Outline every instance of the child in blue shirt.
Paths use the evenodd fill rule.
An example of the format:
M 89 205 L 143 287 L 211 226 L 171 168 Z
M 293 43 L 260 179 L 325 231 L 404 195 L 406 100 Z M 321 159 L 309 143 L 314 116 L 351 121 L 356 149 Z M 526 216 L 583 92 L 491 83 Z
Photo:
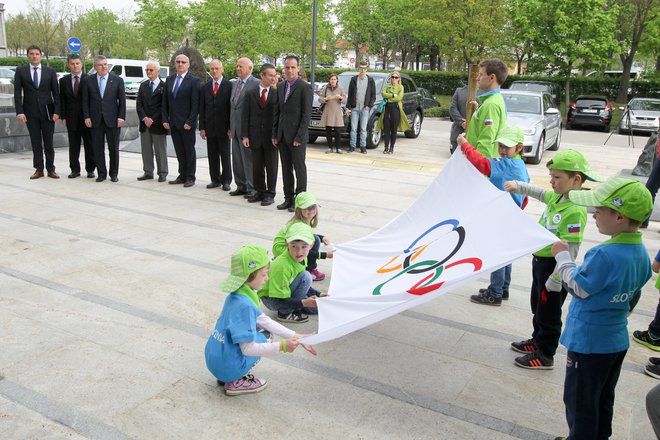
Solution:
M 654 351 L 660 351 L 660 301 L 656 309 L 656 313 L 654 319 L 650 324 L 647 330 L 637 330 L 633 332 L 633 340 L 649 348 Z M 660 250 L 654 259 L 652 267 L 654 273 L 658 273 L 660 270 Z M 655 371 L 655 378 L 660 376 L 660 365 L 652 364 L 653 368 Z M 656 289 L 660 289 L 660 277 L 658 277 L 655 285 Z M 660 364 L 660 359 L 657 363 Z M 649 372 L 648 367 L 646 372 Z
M 644 285 L 651 276 L 651 265 L 638 228 L 654 207 L 649 191 L 638 181 L 614 177 L 592 191 L 571 191 L 568 198 L 577 205 L 596 207 L 594 216 L 599 232 L 612 238 L 586 252 L 582 266 L 577 267 L 568 250 L 568 244 L 561 240 L 551 247 L 557 263 L 556 272 L 572 297 L 564 329 L 560 341 L 568 350 L 564 394 L 569 433 L 568 440 L 609 439 L 613 433 L 611 427 L 616 385 L 629 344 L 627 316 L 634 306 Z
M 317 355 L 313 347 L 298 343 L 298 339 L 304 337 L 277 323 L 261 312 L 257 292 L 268 280 L 269 259 L 267 250 L 258 246 L 244 246 L 231 256 L 231 275 L 222 283 L 221 288 L 224 292 L 231 292 L 226 299 L 221 314 L 205 347 L 205 357 L 207 368 L 218 379 L 218 384 L 223 386 L 227 395 L 231 396 L 262 391 L 268 385 L 266 380 L 257 378 L 249 373 L 262 356 L 272 356 L 280 352 L 293 352 L 300 344 L 312 354 Z M 278 342 L 271 342 L 270 338 L 265 336 L 262 330 L 284 338 Z
M 499 158 L 487 158 L 468 143 L 464 135 L 459 135 L 456 139 L 467 158 L 481 173 L 490 178 L 491 183 L 499 189 L 504 191 L 504 182 L 512 180 L 529 183 L 530 179 L 524 163 L 520 156 L 523 149 L 524 134 L 519 127 L 505 125 L 499 133 L 494 142 L 498 147 Z M 473 303 L 495 306 L 501 306 L 505 293 L 507 299 L 511 276 L 512 265 L 510 264 L 491 273 L 490 278 L 490 284 L 488 288 L 480 290 L 478 295 L 472 295 L 470 299 Z M 510 193 L 511 197 L 518 206 L 522 208 L 526 205 L 527 199 L 526 195 Z

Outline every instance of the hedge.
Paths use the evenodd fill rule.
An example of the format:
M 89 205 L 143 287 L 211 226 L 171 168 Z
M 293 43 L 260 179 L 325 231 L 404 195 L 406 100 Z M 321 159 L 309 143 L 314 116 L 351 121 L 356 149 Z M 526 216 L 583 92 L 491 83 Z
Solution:
M 42 58 L 42 62 L 46 65 L 52 68 L 57 72 L 64 72 L 68 70 L 66 68 L 67 64 L 67 60 L 62 58 L 48 59 Z M 0 66 L 22 66 L 27 64 L 27 58 L 23 57 L 17 58 L 0 58 Z M 87 72 L 93 68 L 93 59 L 83 60 L 84 67 L 83 71 Z

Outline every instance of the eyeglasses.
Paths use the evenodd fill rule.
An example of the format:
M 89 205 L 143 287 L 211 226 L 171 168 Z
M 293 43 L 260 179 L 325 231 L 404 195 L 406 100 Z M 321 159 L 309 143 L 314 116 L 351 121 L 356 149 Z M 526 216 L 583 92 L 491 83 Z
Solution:
M 174 62 L 176 62 L 176 64 L 186 64 L 189 62 L 185 61 L 178 60 Z
M 148 72 L 152 71 L 156 71 L 158 69 L 153 69 L 147 68 L 146 71 Z
M 397 76 L 393 76 L 390 78 L 394 79 L 398 79 L 401 77 Z
M 359 70 L 367 70 L 367 67 L 359 67 Z

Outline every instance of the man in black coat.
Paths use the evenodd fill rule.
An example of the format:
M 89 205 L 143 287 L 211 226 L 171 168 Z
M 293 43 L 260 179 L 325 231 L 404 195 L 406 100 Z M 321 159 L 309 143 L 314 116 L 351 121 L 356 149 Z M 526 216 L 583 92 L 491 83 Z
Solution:
M 231 152 L 229 135 L 232 83 L 223 77 L 224 69 L 222 64 L 218 59 L 213 59 L 208 67 L 212 79 L 202 86 L 200 96 L 199 123 L 201 138 L 207 142 L 207 153 L 211 183 L 206 186 L 210 189 L 222 186 L 222 190 L 229 191 L 232 179 Z
M 136 103 L 136 109 L 140 122 L 139 126 L 143 167 L 144 174 L 136 179 L 140 181 L 154 179 L 154 153 L 156 158 L 158 178 L 158 182 L 165 182 L 168 170 L 167 144 L 166 140 L 167 130 L 163 127 L 162 118 L 162 102 L 165 84 L 159 77 L 160 65 L 157 61 L 148 61 L 146 69 L 148 79 L 141 83 L 138 92 Z
M 272 144 L 278 147 L 281 159 L 285 201 L 276 207 L 281 210 L 286 209 L 293 213 L 295 195 L 305 191 L 307 187 L 307 171 L 305 162 L 306 146 L 308 139 L 308 127 L 311 115 L 313 96 L 312 86 L 299 77 L 299 58 L 294 55 L 290 55 L 285 58 L 285 65 L 284 69 L 285 81 L 281 83 L 277 90 L 278 94 L 278 104 L 275 109 L 272 136 Z
M 81 147 L 81 143 L 84 144 L 85 170 L 88 178 L 94 178 L 95 163 L 90 130 L 85 126 L 82 109 L 83 93 L 82 94 L 83 83 L 88 76 L 83 71 L 83 64 L 80 55 L 68 55 L 67 60 L 71 74 L 66 75 L 59 80 L 61 111 L 60 120 L 67 129 L 69 148 L 69 161 L 71 172 L 67 178 L 75 178 L 80 176 L 81 168 L 79 159 Z
M 176 56 L 175 60 L 176 74 L 170 75 L 167 79 L 162 108 L 163 124 L 166 129 L 170 130 L 179 165 L 177 178 L 168 183 L 173 184 L 181 184 L 185 187 L 192 187 L 195 183 L 196 161 L 196 152 L 195 148 L 196 136 L 195 132 L 199 111 L 200 80 L 189 72 L 190 61 L 186 55 L 181 54 Z
M 276 190 L 278 167 L 278 150 L 271 140 L 274 114 L 277 103 L 277 90 L 273 87 L 277 82 L 275 67 L 271 64 L 263 64 L 260 70 L 261 82 L 258 87 L 250 89 L 246 93 L 243 105 L 242 120 L 241 126 L 243 131 L 242 143 L 244 148 L 248 148 L 252 151 L 253 183 L 256 193 L 248 198 L 248 202 L 255 203 L 260 201 L 262 206 L 267 206 L 273 204 Z
M 105 56 L 99 55 L 94 58 L 94 67 L 96 73 L 88 77 L 84 83 L 83 90 L 83 113 L 86 126 L 91 129 L 95 160 L 98 172 L 97 182 L 103 182 L 109 175 L 112 182 L 118 182 L 120 131 L 126 117 L 126 106 L 124 82 L 122 78 L 108 72 L 108 64 Z M 106 166 L 104 137 L 107 141 L 109 156 L 109 170 Z
M 17 119 L 26 124 L 30 137 L 33 154 L 33 164 L 35 171 L 30 178 L 36 179 L 44 176 L 44 154 L 46 159 L 46 168 L 48 176 L 56 179 L 60 177 L 55 173 L 53 137 L 54 133 L 54 123 L 59 119 L 60 111 L 60 100 L 57 76 L 54 70 L 41 64 L 42 51 L 38 46 L 33 45 L 27 48 L 29 64 L 16 69 L 14 80 L 14 97 Z

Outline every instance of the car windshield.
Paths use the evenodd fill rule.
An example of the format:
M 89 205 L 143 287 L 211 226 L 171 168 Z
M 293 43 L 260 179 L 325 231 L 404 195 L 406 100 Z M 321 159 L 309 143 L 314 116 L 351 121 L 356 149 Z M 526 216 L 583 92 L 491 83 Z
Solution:
M 339 83 L 342 87 L 347 94 L 350 81 L 353 75 L 339 75 Z M 377 94 L 377 97 L 380 97 L 380 91 L 382 90 L 383 84 L 385 78 L 381 76 L 372 76 L 375 82 L 375 86 Z
M 0 69 L 0 78 L 14 78 L 14 72 L 9 69 Z
M 599 99 L 593 99 L 588 98 L 584 99 L 578 99 L 576 102 L 576 107 L 591 108 L 600 108 L 604 109 L 606 106 L 607 102 L 603 100 Z
M 551 88 L 548 85 L 535 83 L 517 83 L 513 82 L 509 90 L 518 90 L 531 91 L 542 92 L 547 91 Z
M 634 100 L 629 103 L 629 107 L 631 110 L 652 111 L 660 111 L 660 100 L 656 101 Z
M 537 114 L 541 114 L 541 97 L 537 96 L 524 95 L 520 94 L 503 94 L 507 112 Z

